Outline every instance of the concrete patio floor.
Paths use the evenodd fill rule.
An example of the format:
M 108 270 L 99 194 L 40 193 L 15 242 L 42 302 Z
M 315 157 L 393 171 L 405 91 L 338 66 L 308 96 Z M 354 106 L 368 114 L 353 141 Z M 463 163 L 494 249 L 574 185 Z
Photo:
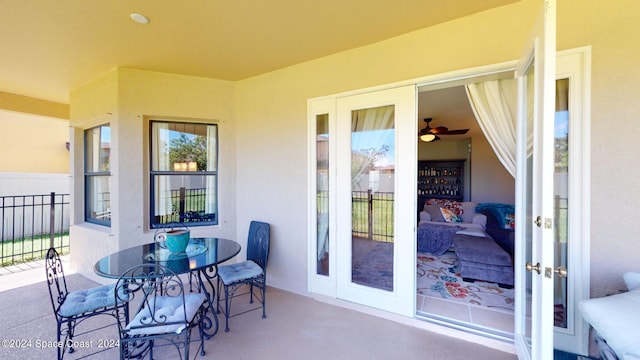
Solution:
M 267 295 L 267 318 L 262 320 L 260 311 L 253 311 L 230 319 L 230 332 L 224 333 L 223 323 L 217 335 L 204 343 L 206 353 L 203 358 L 198 355 L 198 342 L 192 342 L 190 357 L 209 359 L 394 359 L 477 359 L 508 360 L 517 359 L 514 354 L 497 350 L 491 348 L 345 308 L 269 287 Z M 0 317 L 2 324 L 0 359 L 56 359 L 56 348 L 45 347 L 55 340 L 55 320 L 53 316 L 46 284 L 44 265 L 35 263 L 17 272 L 0 271 Z M 65 359 L 113 359 L 119 356 L 118 347 L 97 348 L 112 342 L 117 343 L 117 329 L 111 316 L 93 317 L 80 325 L 78 332 L 107 325 L 106 328 L 76 337 L 77 341 L 90 344 L 89 348 L 80 348 L 71 354 L 65 354 Z M 78 274 L 67 274 L 67 283 L 70 291 L 95 286 L 99 284 Z M 167 347 L 155 351 L 156 359 L 178 359 L 175 348 Z M 242 306 L 238 298 L 234 302 L 235 310 L 241 311 Z M 197 338 L 197 332 L 193 331 L 192 338 Z

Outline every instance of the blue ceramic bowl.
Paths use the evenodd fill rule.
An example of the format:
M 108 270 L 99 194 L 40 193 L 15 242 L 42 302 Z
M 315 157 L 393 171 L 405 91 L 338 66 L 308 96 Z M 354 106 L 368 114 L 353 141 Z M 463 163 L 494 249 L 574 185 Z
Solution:
M 190 230 L 171 230 L 166 232 L 166 236 L 165 243 L 167 248 L 173 253 L 183 253 L 185 252 L 190 239 Z

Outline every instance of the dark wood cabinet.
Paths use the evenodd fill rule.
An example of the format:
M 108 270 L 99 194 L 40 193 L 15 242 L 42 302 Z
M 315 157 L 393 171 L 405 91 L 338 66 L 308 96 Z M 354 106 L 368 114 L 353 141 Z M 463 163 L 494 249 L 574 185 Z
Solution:
M 418 162 L 418 168 L 417 189 L 419 198 L 425 197 L 430 198 L 449 199 L 462 201 L 464 197 L 464 164 L 465 160 L 423 160 Z

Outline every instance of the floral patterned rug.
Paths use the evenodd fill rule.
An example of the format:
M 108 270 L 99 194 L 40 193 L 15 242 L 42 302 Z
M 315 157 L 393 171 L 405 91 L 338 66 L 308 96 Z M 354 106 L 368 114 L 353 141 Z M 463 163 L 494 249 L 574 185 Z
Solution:
M 457 301 L 472 305 L 514 311 L 514 290 L 500 288 L 497 284 L 483 281 L 476 281 L 472 283 L 463 281 L 458 272 L 458 266 L 456 254 L 452 252 L 447 252 L 440 256 L 435 256 L 425 253 L 418 253 L 417 264 L 417 292 L 423 295 Z
M 353 238 L 353 252 L 352 281 L 359 284 L 389 291 L 393 291 L 393 243 L 374 241 L 363 239 Z

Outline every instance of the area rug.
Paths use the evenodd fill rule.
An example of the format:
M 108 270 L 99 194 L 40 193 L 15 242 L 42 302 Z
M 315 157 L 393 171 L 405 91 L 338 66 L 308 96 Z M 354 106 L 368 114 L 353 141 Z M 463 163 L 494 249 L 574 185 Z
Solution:
M 463 281 L 458 271 L 458 264 L 456 255 L 452 252 L 447 252 L 440 256 L 436 256 L 426 253 L 418 253 L 417 261 L 417 292 L 426 296 L 451 300 L 477 306 L 514 311 L 514 290 L 500 288 L 497 284 L 483 281 L 467 282 Z
M 352 281 L 358 284 L 373 287 L 384 290 L 393 291 L 393 243 L 389 243 L 356 238 L 354 238 L 352 252 Z

